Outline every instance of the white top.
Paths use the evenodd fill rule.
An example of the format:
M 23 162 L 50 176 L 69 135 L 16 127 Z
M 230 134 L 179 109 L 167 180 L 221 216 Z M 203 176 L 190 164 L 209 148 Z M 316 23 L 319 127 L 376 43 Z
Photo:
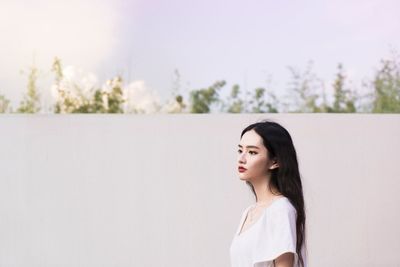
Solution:
M 298 267 L 297 262 L 298 256 L 296 252 L 296 221 L 297 211 L 291 203 L 288 198 L 283 196 L 275 200 L 262 211 L 262 213 L 255 222 L 239 234 L 245 219 L 250 208 L 257 204 L 251 205 L 245 209 L 242 215 L 239 226 L 232 241 L 230 248 L 230 253 L 231 267 L 274 267 L 273 260 L 285 252 L 294 252 L 294 267 Z M 303 258 L 305 267 L 307 267 L 307 262 L 304 251 L 304 244 L 301 251 Z

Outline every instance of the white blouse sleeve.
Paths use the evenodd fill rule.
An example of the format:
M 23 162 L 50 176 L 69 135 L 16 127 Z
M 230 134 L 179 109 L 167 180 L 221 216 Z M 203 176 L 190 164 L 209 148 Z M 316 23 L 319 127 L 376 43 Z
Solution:
M 298 256 L 296 252 L 296 238 L 297 240 L 296 231 L 296 210 L 293 208 L 276 209 L 269 214 L 267 221 L 260 231 L 260 234 L 258 235 L 253 257 L 253 267 L 261 267 L 268 266 L 267 263 L 272 261 L 285 252 L 294 252 L 294 266 L 298 266 L 296 264 Z

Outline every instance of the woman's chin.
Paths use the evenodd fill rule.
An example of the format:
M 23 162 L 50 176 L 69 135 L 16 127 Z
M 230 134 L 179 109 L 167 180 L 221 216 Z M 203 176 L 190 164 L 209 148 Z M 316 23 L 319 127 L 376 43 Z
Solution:
M 247 180 L 247 177 L 245 175 L 241 174 L 237 175 L 239 176 L 240 180 Z

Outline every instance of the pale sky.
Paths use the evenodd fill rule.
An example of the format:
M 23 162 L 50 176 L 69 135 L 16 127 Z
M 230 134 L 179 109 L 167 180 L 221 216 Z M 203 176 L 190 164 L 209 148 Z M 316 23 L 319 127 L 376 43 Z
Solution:
M 223 88 L 228 92 L 233 84 L 237 83 L 248 90 L 267 85 L 266 81 L 270 78 L 273 91 L 282 96 L 287 92 L 290 75 L 288 65 L 304 71 L 308 62 L 312 59 L 314 72 L 329 85 L 335 76 L 337 64 L 341 62 L 356 87 L 360 87 L 362 79 L 371 78 L 381 59 L 388 56 L 391 48 L 400 50 L 400 15 L 400 2 L 393 0 L 339 0 L 326 2 L 314 0 L 300 1 L 270 1 L 266 0 L 232 1 L 207 0 L 197 1 L 169 0 L 109 0 L 97 1 L 93 0 L 79 1 L 44 0 L 28 2 L 20 0 L 3 0 L 0 4 L 0 73 L 0 93 L 12 100 L 14 109 L 25 91 L 27 78 L 19 73 L 21 69 L 26 69 L 31 65 L 33 58 L 42 75 L 38 77 L 42 92 L 48 93 L 48 84 L 53 78 L 50 70 L 53 57 L 59 56 L 65 65 L 75 65 L 95 74 L 101 83 L 117 74 L 122 74 L 127 82 L 139 80 L 144 81 L 148 87 L 155 90 L 164 98 L 171 93 L 175 68 L 180 71 L 182 89 L 196 89 L 212 85 L 216 80 L 225 79 L 228 84 Z

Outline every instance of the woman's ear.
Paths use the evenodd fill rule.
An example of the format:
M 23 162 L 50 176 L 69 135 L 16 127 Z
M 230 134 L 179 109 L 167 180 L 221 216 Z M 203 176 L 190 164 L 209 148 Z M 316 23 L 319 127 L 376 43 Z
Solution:
M 277 162 L 278 161 L 274 161 L 274 162 L 269 169 L 274 169 L 279 168 L 279 166 Z

